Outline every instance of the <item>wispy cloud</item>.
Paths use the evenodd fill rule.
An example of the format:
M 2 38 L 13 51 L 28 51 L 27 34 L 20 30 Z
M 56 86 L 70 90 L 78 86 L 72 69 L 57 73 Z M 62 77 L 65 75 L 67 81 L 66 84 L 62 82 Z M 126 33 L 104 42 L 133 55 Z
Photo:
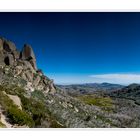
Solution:
M 57 84 L 74 84 L 91 83 L 101 83 L 106 82 L 111 83 L 122 84 L 127 85 L 133 83 L 140 83 L 140 74 L 129 73 L 125 74 L 119 74 L 115 73 L 107 74 L 89 75 L 87 74 L 83 75 L 73 74 L 53 74 L 49 73 L 51 74 L 45 74 L 50 78 L 55 80 L 53 81 Z
M 93 78 L 93 81 L 98 82 L 107 82 L 114 83 L 125 84 L 136 83 L 140 83 L 140 74 L 101 74 L 97 75 L 90 75 L 91 78 Z

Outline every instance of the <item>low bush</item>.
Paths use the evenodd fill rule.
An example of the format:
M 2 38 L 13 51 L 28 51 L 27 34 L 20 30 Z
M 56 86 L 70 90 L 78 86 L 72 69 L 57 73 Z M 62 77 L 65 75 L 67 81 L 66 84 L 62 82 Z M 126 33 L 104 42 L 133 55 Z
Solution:
M 6 114 L 9 119 L 9 120 L 12 124 L 25 125 L 30 126 L 28 127 L 33 127 L 34 125 L 34 123 L 30 115 L 28 114 L 23 110 L 23 111 L 19 109 L 17 105 L 15 105 L 11 99 L 6 95 L 2 92 L 0 92 L 0 104 L 5 112 L 6 112 Z
M 9 109 L 8 107 L 7 113 L 7 117 L 11 120 L 9 121 L 13 124 L 17 124 L 23 126 L 21 125 L 26 125 L 30 127 L 33 127 L 34 125 L 34 123 L 32 119 L 26 112 L 22 111 L 21 110 L 14 107 L 10 107 Z
M 2 84 L 4 85 L 0 85 L 0 91 L 4 91 L 8 94 L 13 95 L 25 94 L 25 90 L 22 88 L 18 86 L 12 85 L 6 85 Z
M 27 98 L 24 96 L 26 93 L 23 88 L 19 87 L 15 85 L 5 86 L 7 85 L 0 85 L 0 105 L 2 106 L 6 113 L 8 118 L 9 118 L 11 123 L 13 124 L 26 125 L 30 127 L 42 127 L 42 122 L 46 120 L 47 121 L 49 122 L 50 126 L 51 127 L 55 128 L 56 127 L 62 127 L 57 121 L 47 108 L 45 102 L 46 97 L 44 95 L 42 92 L 37 90 L 33 92 L 32 93 L 30 98 Z M 6 91 L 7 94 L 16 95 L 21 99 L 22 106 L 22 110 L 19 109 L 8 96 L 2 93 L 1 91 Z
M 112 108 L 113 104 L 112 99 L 108 97 L 93 96 L 91 95 L 84 95 L 77 98 L 81 99 L 80 100 L 89 105 L 91 105 L 100 106 L 98 107 L 109 109 L 107 108 Z
M 1 121 L 0 124 L 0 128 L 5 128 L 6 127 Z
M 32 117 L 34 121 L 36 126 L 39 125 L 41 125 L 41 120 L 45 118 L 46 116 L 47 110 L 45 106 L 45 104 L 41 103 L 43 102 L 38 101 L 33 98 L 29 98 L 29 99 L 24 96 L 25 95 L 20 95 L 20 98 L 22 103 L 22 107 L 27 113 L 31 114 Z
M 31 96 L 36 99 L 42 101 L 42 102 L 45 101 L 46 97 L 45 96 L 41 91 L 37 90 L 35 90 L 35 91 L 31 93 Z

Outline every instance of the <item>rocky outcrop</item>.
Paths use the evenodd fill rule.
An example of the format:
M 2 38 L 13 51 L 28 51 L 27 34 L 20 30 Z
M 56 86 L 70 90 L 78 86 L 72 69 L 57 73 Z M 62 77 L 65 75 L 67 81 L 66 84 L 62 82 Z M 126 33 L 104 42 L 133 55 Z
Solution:
M 3 49 L 8 52 L 12 52 L 16 50 L 16 47 L 14 43 L 10 41 L 4 40 L 3 43 Z
M 10 66 L 14 65 L 14 60 L 15 62 L 13 55 L 11 54 L 7 54 L 9 55 L 6 55 L 4 59 L 4 63 L 7 65 L 12 65 Z
M 3 38 L 0 38 L 0 55 L 1 53 L 0 60 L 1 60 L 0 63 L 2 65 L 13 65 L 18 63 L 19 65 L 20 61 L 22 64 L 23 62 L 25 67 L 30 67 L 31 69 L 31 67 L 35 70 L 37 70 L 36 61 L 34 53 L 31 46 L 26 44 L 24 46 L 21 52 L 19 52 L 16 48 L 15 44 L 12 42 Z M 30 65 L 32 66 L 29 66 Z
M 21 59 L 27 60 L 31 59 L 35 59 L 35 56 L 33 51 L 30 45 L 25 44 L 22 51 L 21 52 L 21 57 L 20 55 Z
M 39 83 L 41 79 L 42 78 L 38 75 L 35 79 L 33 83 L 34 86 L 38 86 Z
M 3 94 L 7 95 L 13 102 L 16 106 L 17 105 L 20 110 L 22 110 L 22 108 L 21 101 L 19 97 L 15 95 L 11 95 L 7 94 L 4 90 L 3 93 Z
M 3 49 L 3 42 L 1 38 L 0 39 L 0 51 L 4 50 Z
M 1 66 L 4 70 L 3 69 L 4 74 L 13 74 L 14 77 L 18 77 L 22 79 L 27 82 L 26 89 L 29 89 L 29 91 L 40 90 L 46 95 L 48 92 L 55 93 L 56 92 L 55 87 L 52 81 L 44 75 L 42 71 L 37 69 L 36 60 L 34 52 L 31 46 L 27 44 L 24 45 L 22 51 L 18 51 L 14 43 L 4 38 L 0 38 L 0 68 Z
M 36 61 L 34 53 L 30 45 L 25 44 L 22 51 L 21 52 L 20 57 L 22 60 L 26 60 L 30 62 L 34 69 L 37 70 Z
M 13 55 L 15 60 L 18 59 L 19 59 L 20 53 L 19 51 L 15 50 L 12 52 L 12 56 Z

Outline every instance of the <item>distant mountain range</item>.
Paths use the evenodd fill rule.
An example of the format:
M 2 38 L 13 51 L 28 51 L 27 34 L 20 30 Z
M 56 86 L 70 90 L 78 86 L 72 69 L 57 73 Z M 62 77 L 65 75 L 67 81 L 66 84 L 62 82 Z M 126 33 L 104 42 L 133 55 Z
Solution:
M 136 104 L 140 104 L 140 85 L 138 84 L 131 84 L 131 85 L 124 87 L 123 88 L 109 93 L 108 95 L 111 97 L 119 98 L 123 99 L 127 99 L 135 101 Z
M 89 83 L 81 85 L 84 87 L 95 88 L 105 90 L 111 90 L 115 89 L 116 91 L 116 89 L 124 87 L 124 86 L 119 84 L 105 83 L 100 83 L 102 84 L 98 83 Z
M 102 84 L 98 83 L 87 83 L 85 84 L 80 84 L 64 85 L 56 85 L 59 87 L 63 89 L 67 92 L 70 93 L 74 93 L 79 94 L 77 93 L 84 94 L 89 94 L 101 91 L 107 92 L 107 91 L 111 92 L 109 91 L 114 91 L 120 89 L 124 87 L 125 86 L 117 84 L 105 83 L 100 83 Z

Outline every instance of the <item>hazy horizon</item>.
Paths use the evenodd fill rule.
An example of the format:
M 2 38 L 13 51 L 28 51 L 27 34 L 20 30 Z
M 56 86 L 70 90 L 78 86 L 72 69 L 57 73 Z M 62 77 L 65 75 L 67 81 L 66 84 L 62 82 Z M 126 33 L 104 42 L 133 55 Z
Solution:
M 124 86 L 131 84 L 140 84 L 140 74 L 109 74 L 93 75 L 89 75 L 88 77 L 85 75 L 78 75 L 74 74 L 76 75 L 67 74 L 63 75 L 53 74 L 44 74 L 47 76 L 49 75 L 50 78 L 53 79 L 55 84 L 62 85 L 79 84 L 96 83 L 100 83 L 98 84 L 104 83 L 108 83 L 115 84 L 126 85 Z

